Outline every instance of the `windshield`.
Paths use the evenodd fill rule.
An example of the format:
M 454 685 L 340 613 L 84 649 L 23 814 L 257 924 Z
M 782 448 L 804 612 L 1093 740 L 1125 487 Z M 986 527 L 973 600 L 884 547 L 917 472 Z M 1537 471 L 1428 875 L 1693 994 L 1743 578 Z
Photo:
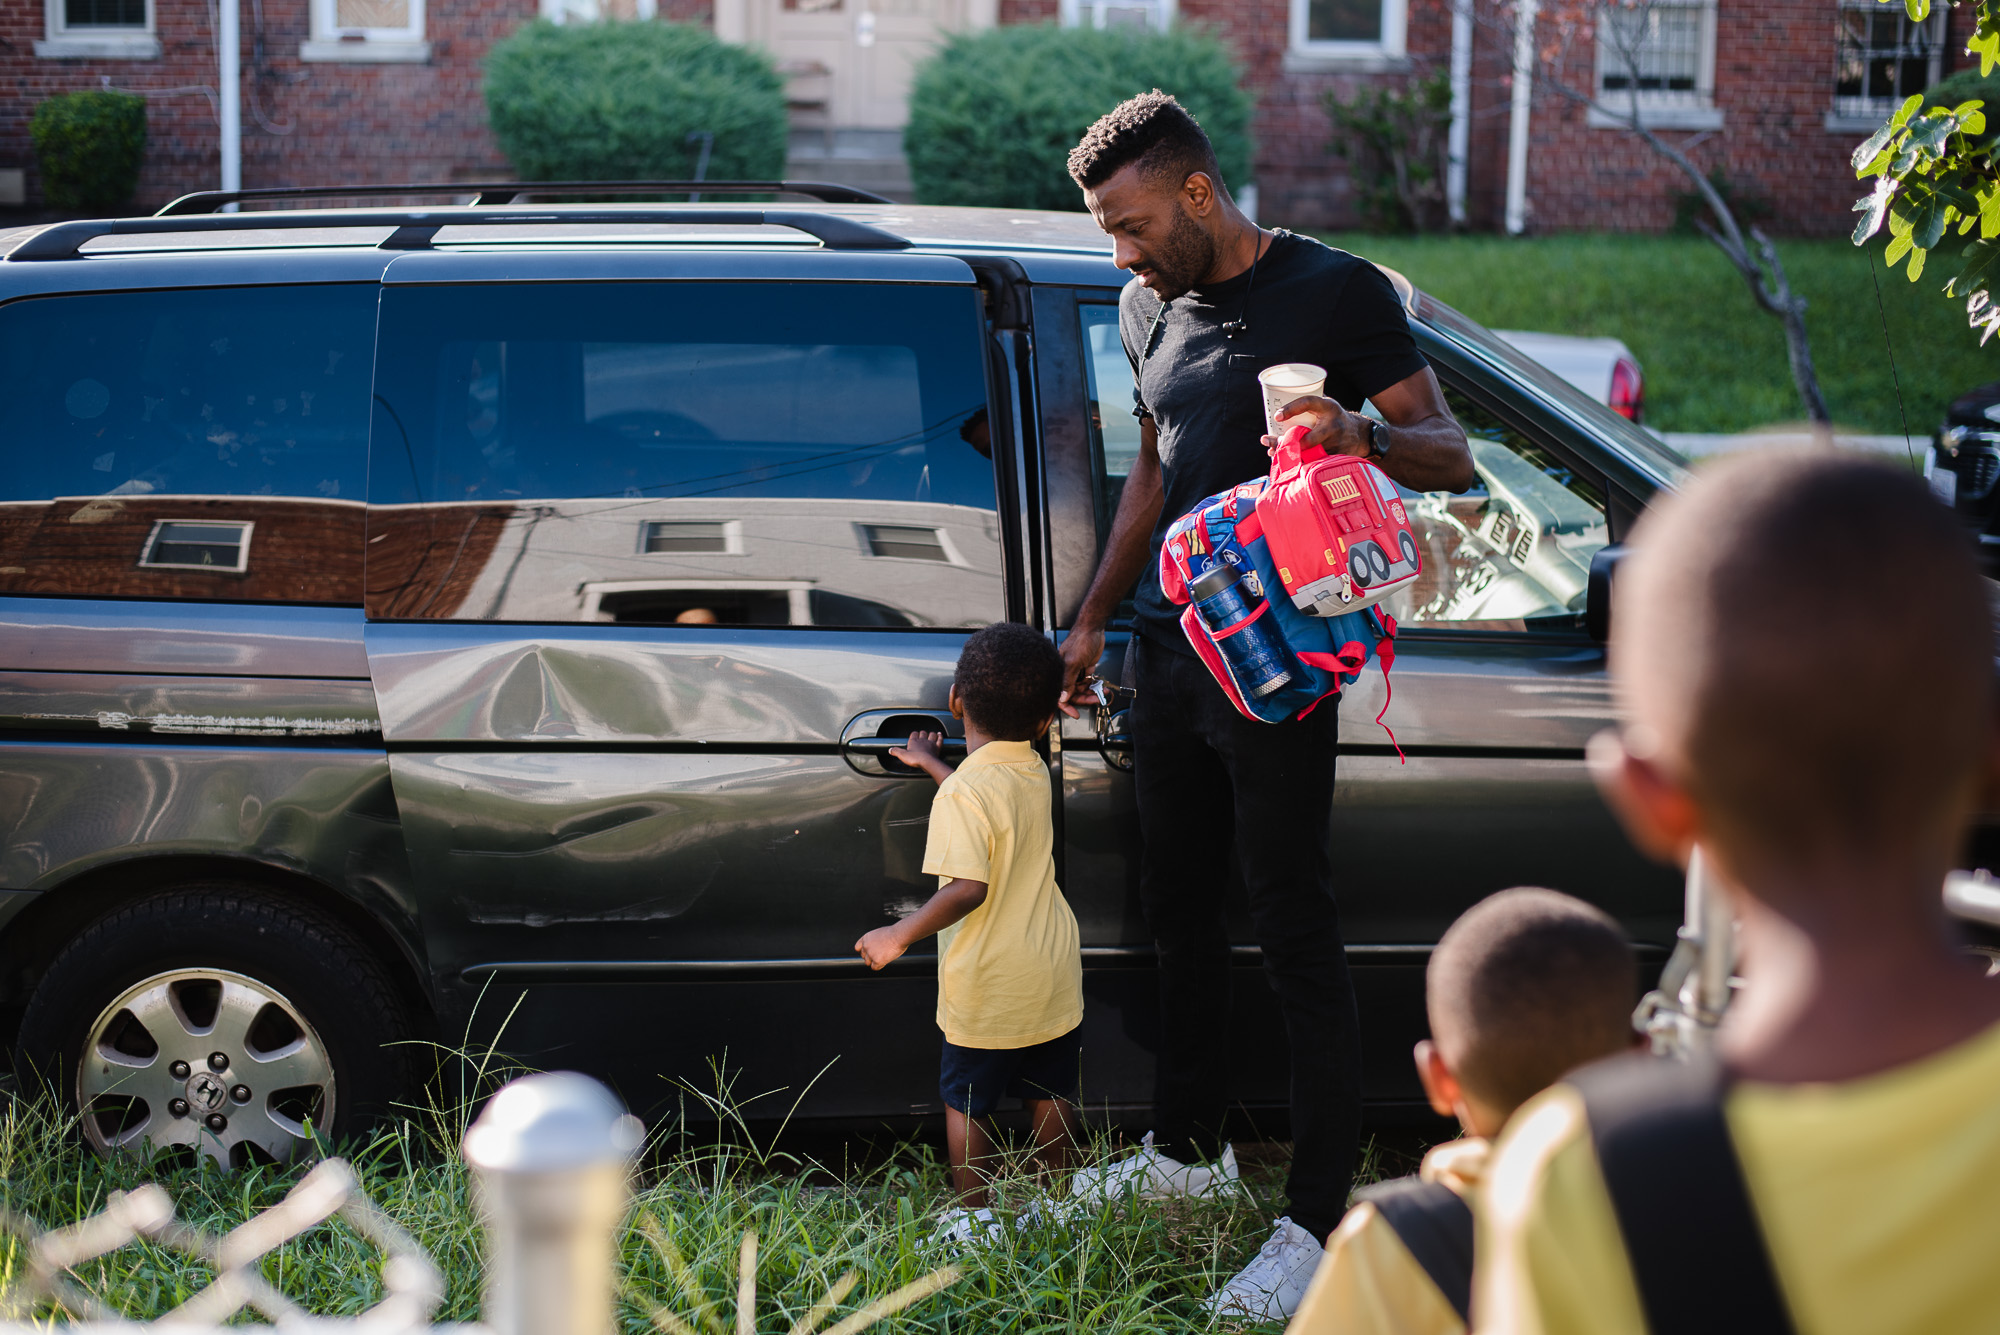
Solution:
M 1427 294 L 1418 293 L 1417 315 L 1424 323 L 1526 383 L 1567 416 L 1602 436 L 1665 485 L 1680 486 L 1688 476 L 1688 461 L 1650 433 L 1600 403 L 1484 327 Z

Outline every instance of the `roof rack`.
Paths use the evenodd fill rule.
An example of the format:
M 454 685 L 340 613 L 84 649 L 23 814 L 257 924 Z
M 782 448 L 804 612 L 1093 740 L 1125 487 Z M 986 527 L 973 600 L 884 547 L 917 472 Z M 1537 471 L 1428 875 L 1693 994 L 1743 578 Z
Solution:
M 31 236 L 5 256 L 10 262 L 76 259 L 85 243 L 103 236 L 208 232 L 390 227 L 396 229 L 378 245 L 387 250 L 430 249 L 439 230 L 447 226 L 511 226 L 541 224 L 622 224 L 645 223 L 703 226 L 782 226 L 814 236 L 825 248 L 837 250 L 880 250 L 908 248 L 909 240 L 869 224 L 830 215 L 794 210 L 714 209 L 697 206 L 522 211 L 467 206 L 426 210 L 335 210 L 308 212 L 214 214 L 76 221 L 55 224 Z
M 254 201 L 391 195 L 474 194 L 474 207 L 520 203 L 526 198 L 650 194 L 755 194 L 784 193 L 804 195 L 824 203 L 889 204 L 893 201 L 872 192 L 834 183 L 810 181 L 648 181 L 610 181 L 415 183 L 408 184 L 284 187 L 189 193 L 166 204 L 154 217 L 212 214 L 228 204 Z

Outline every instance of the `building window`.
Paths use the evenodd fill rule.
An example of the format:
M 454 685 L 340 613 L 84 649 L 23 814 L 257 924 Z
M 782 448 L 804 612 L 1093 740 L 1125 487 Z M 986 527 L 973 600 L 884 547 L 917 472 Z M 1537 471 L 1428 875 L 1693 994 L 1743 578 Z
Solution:
M 742 554 L 741 525 L 736 521 L 646 521 L 641 528 L 641 551 L 650 554 Z
M 343 62 L 427 62 L 431 51 L 425 37 L 425 0 L 311 0 L 312 38 L 300 45 L 301 60 Z
M 1175 0 L 1061 0 L 1061 20 L 1064 26 L 1106 28 L 1126 27 L 1164 31 L 1172 24 L 1177 8 Z
M 1713 101 L 1716 11 L 1713 3 L 1670 3 L 1654 0 L 1633 6 L 1608 6 L 1599 10 L 1596 31 L 1596 102 L 1588 121 L 1595 126 L 1624 126 L 1635 104 L 1643 124 L 1653 128 L 1717 129 L 1723 120 Z
M 540 0 L 540 17 L 559 25 L 576 22 L 652 20 L 657 15 L 657 0 Z
M 1336 61 L 1399 59 L 1405 54 L 1406 0 L 1290 0 L 1289 27 L 1290 69 L 1307 69 L 1312 58 Z M 1308 58 L 1303 64 L 1295 57 Z
M 1923 22 L 1911 22 L 1903 7 L 1847 0 L 1840 7 L 1834 95 L 1828 128 L 1874 129 L 1911 95 L 1923 92 L 1940 77 L 1947 9 L 1939 7 Z
M 155 523 L 139 562 L 142 567 L 155 568 L 240 572 L 247 568 L 247 555 L 253 524 L 249 522 L 165 521 Z
M 950 563 L 952 558 L 944 543 L 942 531 L 933 528 L 882 524 L 862 524 L 861 527 L 869 556 L 888 557 Z
M 157 59 L 161 48 L 154 32 L 154 0 L 45 0 L 46 39 L 35 44 L 36 55 L 46 58 Z

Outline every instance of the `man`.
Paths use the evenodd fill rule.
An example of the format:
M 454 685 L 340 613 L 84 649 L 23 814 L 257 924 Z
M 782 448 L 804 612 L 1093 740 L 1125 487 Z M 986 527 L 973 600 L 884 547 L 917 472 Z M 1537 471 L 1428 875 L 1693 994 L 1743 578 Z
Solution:
M 1328 370 L 1327 396 L 1294 400 L 1286 416 L 1311 426 L 1310 442 L 1335 452 L 1372 458 L 1395 480 L 1417 490 L 1463 491 L 1474 477 L 1469 449 L 1413 339 L 1391 283 L 1371 264 L 1308 239 L 1256 227 L 1231 202 L 1206 135 L 1174 98 L 1154 91 L 1121 104 L 1089 129 L 1067 162 L 1093 216 L 1115 242 L 1114 262 L 1134 275 L 1121 296 L 1121 335 L 1135 371 L 1141 440 L 1099 568 L 1063 647 L 1070 713 L 1103 650 L 1105 623 L 1137 579 L 1137 698 L 1133 712 L 1136 793 L 1145 845 L 1140 896 L 1158 949 L 1163 1027 L 1155 1096 L 1158 1138 L 1147 1150 L 1077 1181 L 1082 1195 L 1133 1189 L 1152 1196 L 1204 1191 L 1235 1177 L 1234 1159 L 1223 1143 L 1230 957 L 1222 893 L 1234 857 L 1290 1041 L 1294 1156 L 1287 1187 L 1290 1208 L 1257 1258 L 1209 1301 L 1218 1315 L 1289 1318 L 1344 1210 L 1354 1168 L 1360 1120 L 1358 1019 L 1331 886 L 1329 840 L 1337 719 L 1330 702 L 1301 721 L 1273 726 L 1241 718 L 1188 645 L 1157 578 L 1158 554 L 1167 526 L 1206 496 L 1269 471 L 1258 370 L 1283 362 L 1310 362 Z M 1371 400 L 1383 421 L 1356 413 Z

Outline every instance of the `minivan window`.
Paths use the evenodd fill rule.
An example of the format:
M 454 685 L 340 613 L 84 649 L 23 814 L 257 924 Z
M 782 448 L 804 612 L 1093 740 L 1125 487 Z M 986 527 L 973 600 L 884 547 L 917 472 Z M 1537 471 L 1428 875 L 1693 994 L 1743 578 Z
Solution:
M 37 297 L 0 306 L 0 591 L 203 599 L 359 602 L 368 404 L 377 289 L 373 283 L 180 290 Z M 230 534 L 189 544 L 170 536 L 205 528 Z
M 1115 514 L 1124 482 L 1140 448 L 1140 421 L 1134 414 L 1136 399 L 1134 373 L 1121 339 L 1117 304 L 1082 303 L 1078 304 L 1090 402 L 1089 411 L 1094 448 L 1097 455 L 1094 471 L 1099 480 L 1099 531 L 1108 533 L 1110 519 Z
M 581 283 L 390 288 L 384 294 L 370 493 L 368 607 L 374 617 L 867 627 L 979 626 L 1004 616 L 994 473 L 987 441 L 979 306 L 972 288 L 851 284 Z

